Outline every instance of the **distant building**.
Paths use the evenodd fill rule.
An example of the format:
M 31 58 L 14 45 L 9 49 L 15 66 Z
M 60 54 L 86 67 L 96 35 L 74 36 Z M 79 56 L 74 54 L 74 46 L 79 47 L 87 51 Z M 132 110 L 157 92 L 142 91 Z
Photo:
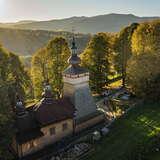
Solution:
M 16 113 L 16 126 L 17 130 L 16 134 L 13 138 L 12 148 L 19 157 L 23 157 L 29 154 L 31 154 L 39 150 L 44 148 L 49 145 L 61 140 L 62 138 L 73 135 L 73 134 L 83 130 L 96 124 L 102 121 L 104 118 L 103 114 L 98 111 L 95 103 L 91 94 L 89 87 L 89 73 L 86 69 L 81 67 L 80 64 L 81 61 L 76 52 L 77 49 L 74 36 L 73 38 L 72 45 L 72 54 L 69 60 L 70 65 L 63 73 L 64 87 L 64 91 L 63 98 L 56 100 L 53 98 L 51 88 L 48 81 L 45 86 L 44 91 L 42 98 L 38 103 L 26 108 L 17 96 Z

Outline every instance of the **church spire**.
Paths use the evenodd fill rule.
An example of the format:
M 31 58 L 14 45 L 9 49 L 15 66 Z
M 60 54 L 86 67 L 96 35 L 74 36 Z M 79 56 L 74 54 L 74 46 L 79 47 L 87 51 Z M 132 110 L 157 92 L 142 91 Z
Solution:
M 73 66 L 76 66 L 80 64 L 81 62 L 81 60 L 77 54 L 77 49 L 75 37 L 73 32 L 72 44 L 71 48 L 72 52 L 71 56 L 68 61 L 69 61 L 69 64 Z
M 72 54 L 78 54 L 76 52 L 77 48 L 75 39 L 74 34 L 72 40 L 72 45 L 71 50 L 72 48 Z
M 69 59 L 68 60 L 69 65 L 70 63 L 69 67 L 64 70 L 63 75 L 65 77 L 70 77 L 74 76 L 75 79 L 75 76 L 78 78 L 80 74 L 88 74 L 88 70 L 87 70 L 80 65 L 81 61 L 81 60 L 77 53 L 77 48 L 76 41 L 74 33 L 72 37 L 71 48 L 71 55 Z

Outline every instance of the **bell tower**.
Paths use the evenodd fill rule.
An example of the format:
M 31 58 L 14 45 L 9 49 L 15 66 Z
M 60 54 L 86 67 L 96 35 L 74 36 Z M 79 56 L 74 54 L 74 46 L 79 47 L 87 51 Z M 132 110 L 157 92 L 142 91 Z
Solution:
M 68 68 L 63 72 L 64 90 L 64 95 L 65 97 L 69 97 L 71 101 L 74 105 L 76 110 L 75 117 L 76 120 L 82 119 L 86 117 L 86 118 L 93 114 L 97 112 L 97 108 L 92 96 L 91 93 L 89 86 L 89 74 L 88 70 L 80 66 L 81 60 L 79 56 L 77 54 L 77 48 L 75 38 L 73 34 L 71 50 L 71 55 L 68 61 L 69 65 L 70 64 Z

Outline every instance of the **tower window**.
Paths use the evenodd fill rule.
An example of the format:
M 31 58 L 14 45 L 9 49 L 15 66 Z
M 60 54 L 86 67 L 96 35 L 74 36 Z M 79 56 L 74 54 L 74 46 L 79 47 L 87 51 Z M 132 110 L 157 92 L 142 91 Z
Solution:
M 55 127 L 51 127 L 53 128 L 50 128 L 50 135 L 55 135 L 56 134 L 56 130 Z
M 62 130 L 64 131 L 68 129 L 68 124 L 66 123 L 65 122 L 62 126 Z

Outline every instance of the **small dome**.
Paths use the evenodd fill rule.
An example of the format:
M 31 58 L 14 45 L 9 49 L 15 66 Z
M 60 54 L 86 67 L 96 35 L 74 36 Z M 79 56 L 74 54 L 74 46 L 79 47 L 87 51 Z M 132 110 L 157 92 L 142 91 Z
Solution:
M 52 98 L 53 97 L 52 90 L 51 86 L 50 85 L 48 79 L 44 85 L 44 92 L 42 93 L 42 97 L 45 98 Z
M 51 86 L 48 84 L 47 84 L 44 89 L 46 91 L 51 91 Z
M 81 60 L 77 55 L 76 53 L 75 55 L 73 55 L 69 58 L 68 62 L 70 63 L 68 64 L 75 65 L 79 65 L 81 62 Z
M 23 105 L 24 104 L 20 101 L 16 103 L 17 108 L 18 107 L 22 107 Z
M 25 107 L 22 102 L 23 101 L 18 100 L 20 101 L 17 101 L 16 106 L 16 113 L 19 117 L 20 116 L 24 115 L 26 111 Z

